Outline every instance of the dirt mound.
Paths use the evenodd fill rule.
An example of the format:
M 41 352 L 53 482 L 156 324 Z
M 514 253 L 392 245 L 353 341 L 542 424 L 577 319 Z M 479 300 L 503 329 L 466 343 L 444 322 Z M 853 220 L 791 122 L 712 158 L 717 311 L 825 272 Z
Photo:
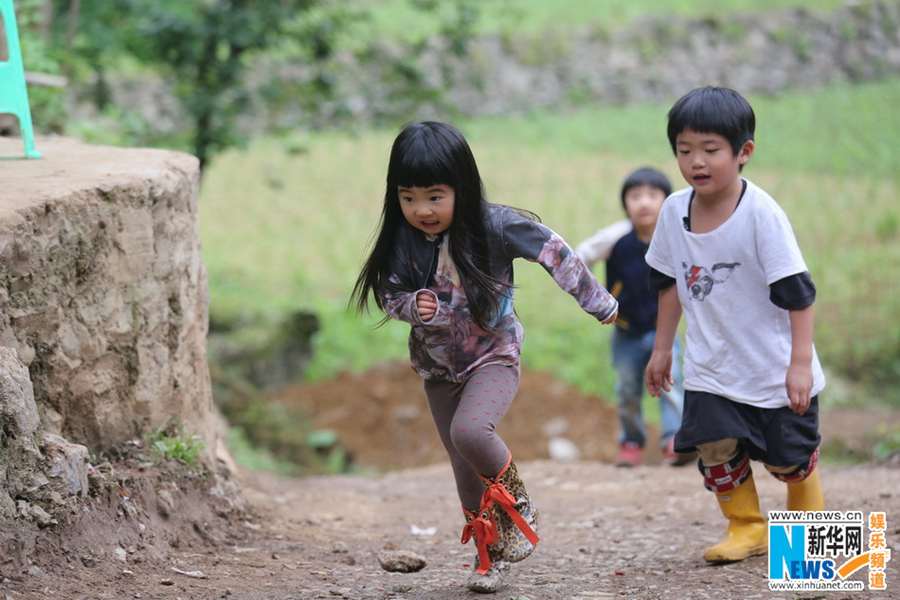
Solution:
M 49 507 L 48 520 L 40 523 L 25 518 L 0 520 L 0 598 L 51 598 L 57 581 L 86 590 L 102 580 L 106 589 L 129 590 L 128 595 L 103 593 L 96 598 L 140 597 L 137 593 L 146 583 L 133 577 L 138 569 L 155 571 L 158 577 L 177 578 L 178 574 L 171 569 L 182 564 L 173 558 L 177 553 L 215 553 L 218 547 L 243 543 L 248 533 L 242 522 L 251 516 L 235 482 L 225 470 L 216 477 L 204 468 L 190 468 L 175 461 L 150 459 L 150 452 L 137 441 L 112 449 L 113 459 L 90 469 L 90 496 Z
M 420 377 L 404 364 L 386 364 L 360 374 L 343 374 L 332 380 L 288 387 L 273 398 L 291 409 L 305 412 L 317 427 L 335 430 L 342 444 L 352 453 L 355 464 L 384 470 L 421 466 L 446 461 L 446 455 L 433 425 Z M 550 458 L 548 429 L 574 443 L 582 459 L 609 462 L 616 456 L 618 423 L 615 407 L 600 397 L 585 394 L 545 373 L 523 371 L 519 392 L 510 409 L 499 426 L 499 431 L 518 461 Z M 660 457 L 655 444 L 657 429 L 650 427 L 647 460 L 650 464 L 659 463 Z

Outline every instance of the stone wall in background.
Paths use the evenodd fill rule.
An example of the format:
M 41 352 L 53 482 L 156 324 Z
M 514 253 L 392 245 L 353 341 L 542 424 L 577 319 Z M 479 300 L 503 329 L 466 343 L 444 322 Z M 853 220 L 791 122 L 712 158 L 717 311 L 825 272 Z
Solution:
M 246 137 L 301 127 L 356 126 L 421 118 L 513 114 L 540 108 L 655 101 L 667 104 L 694 87 L 711 84 L 727 85 L 749 94 L 771 94 L 794 89 L 812 88 L 839 81 L 872 81 L 900 74 L 900 0 L 857 0 L 829 12 L 792 9 L 699 18 L 648 15 L 620 29 L 614 26 L 587 26 L 574 30 L 548 30 L 539 34 L 512 32 L 473 38 L 461 55 L 454 51 L 450 42 L 438 36 L 428 40 L 424 48 L 403 46 L 390 39 L 377 40 L 361 51 L 339 53 L 326 64 L 311 65 L 298 61 L 261 57 L 249 72 L 250 103 L 239 120 L 239 132 Z M 109 78 L 115 104 L 131 114 L 144 130 L 163 138 L 180 132 L 187 125 L 172 92 L 173 83 L 142 72 L 140 78 Z M 80 119 L 97 118 L 93 107 L 73 96 L 72 115 Z
M 794 10 L 695 19 L 649 16 L 635 22 L 625 29 L 611 33 L 604 29 L 517 35 L 507 34 L 475 39 L 464 56 L 458 56 L 446 48 L 446 43 L 438 40 L 419 55 L 409 57 L 415 73 L 440 102 L 431 102 L 420 88 L 421 102 L 444 105 L 467 115 L 491 115 L 521 112 L 537 108 L 593 102 L 614 104 L 651 101 L 670 102 L 694 87 L 712 84 L 725 85 L 747 93 L 767 94 L 843 81 L 869 81 L 900 74 L 900 0 L 879 0 L 855 2 L 828 13 Z M 410 109 L 388 84 L 399 81 L 392 68 L 399 50 L 385 46 L 372 50 L 377 57 L 368 64 L 358 63 L 347 65 L 353 76 L 340 78 L 341 96 L 347 98 L 344 110 L 366 117 Z

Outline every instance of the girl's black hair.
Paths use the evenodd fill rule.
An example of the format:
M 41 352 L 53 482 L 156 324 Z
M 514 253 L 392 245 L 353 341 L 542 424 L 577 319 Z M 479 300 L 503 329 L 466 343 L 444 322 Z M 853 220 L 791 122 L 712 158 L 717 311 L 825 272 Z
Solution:
M 448 231 L 451 255 L 461 279 L 473 319 L 481 328 L 488 329 L 499 308 L 501 295 L 508 285 L 492 277 L 486 230 L 487 204 L 481 178 L 472 152 L 464 137 L 456 128 L 441 122 L 424 121 L 407 125 L 395 139 L 390 154 L 383 208 L 377 238 L 356 282 L 350 300 L 360 313 L 367 310 L 369 294 L 373 294 L 377 307 L 384 309 L 380 293 L 394 290 L 388 280 L 398 230 L 407 224 L 400 208 L 398 187 L 428 187 L 434 185 L 447 185 L 453 188 L 455 196 L 453 218 Z M 398 290 L 412 292 L 416 289 Z
M 620 197 L 623 208 L 627 211 L 625 201 L 626 195 L 629 190 L 633 188 L 645 185 L 658 189 L 663 192 L 664 196 L 668 197 L 672 191 L 671 183 L 665 174 L 651 167 L 641 167 L 627 176 L 622 185 Z
M 735 90 L 728 88 L 707 86 L 690 91 L 678 100 L 669 111 L 667 133 L 674 154 L 676 150 L 676 136 L 687 129 L 702 133 L 713 133 L 721 135 L 729 141 L 733 151 L 733 156 L 737 156 L 745 142 L 754 139 L 755 127 L 755 115 L 749 102 Z

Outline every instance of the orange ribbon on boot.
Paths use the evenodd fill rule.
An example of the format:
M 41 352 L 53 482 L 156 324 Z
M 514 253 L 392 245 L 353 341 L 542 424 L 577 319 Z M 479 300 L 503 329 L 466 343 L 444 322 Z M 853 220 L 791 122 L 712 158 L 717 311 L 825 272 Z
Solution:
M 495 503 L 501 507 L 507 514 L 513 522 L 531 543 L 535 546 L 539 540 L 538 536 L 525 520 L 515 507 L 516 501 L 504 485 L 498 481 L 492 481 L 488 480 L 489 484 L 485 490 L 482 499 L 482 512 L 490 508 Z
M 497 542 L 498 538 L 498 533 L 496 525 L 492 518 L 484 518 L 484 511 L 480 511 L 477 517 L 474 513 L 466 511 L 466 516 L 470 518 L 462 530 L 461 544 L 465 544 L 474 536 L 478 554 L 479 562 L 476 572 L 481 575 L 486 574 L 491 567 L 491 562 L 488 550 L 488 546 Z

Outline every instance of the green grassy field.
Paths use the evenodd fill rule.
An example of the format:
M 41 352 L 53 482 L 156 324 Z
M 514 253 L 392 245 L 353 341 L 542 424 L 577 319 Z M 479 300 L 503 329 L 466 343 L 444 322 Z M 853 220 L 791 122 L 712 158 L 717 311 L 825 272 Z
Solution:
M 344 369 L 360 370 L 380 360 L 405 358 L 408 327 L 397 322 L 376 330 L 377 315 L 364 320 L 344 309 L 380 213 L 388 150 L 396 130 L 331 133 L 290 140 L 262 139 L 243 151 L 232 151 L 216 158 L 205 178 L 201 201 L 201 230 L 204 256 L 209 272 L 213 318 L 273 321 L 286 311 L 304 308 L 319 312 L 323 327 L 316 340 L 316 354 L 307 376 L 313 379 L 328 377 Z M 842 85 L 774 98 L 751 98 L 758 114 L 757 152 L 744 174 L 768 190 L 788 212 L 819 290 L 816 340 L 827 369 L 863 377 L 900 371 L 900 293 L 900 208 L 897 203 L 900 163 L 896 140 L 900 137 L 900 79 L 896 80 L 857 86 Z M 640 164 L 653 164 L 668 173 L 677 187 L 683 186 L 665 138 L 665 105 L 646 105 L 627 108 L 589 108 L 567 113 L 544 113 L 458 123 L 471 141 L 490 199 L 531 209 L 573 245 L 601 226 L 622 216 L 616 192 L 623 175 Z M 528 367 L 547 370 L 587 391 L 610 396 L 612 384 L 608 347 L 609 330 L 593 321 L 534 264 L 518 262 L 516 305 L 526 330 L 524 361 Z M 897 398 L 898 391 L 889 387 L 884 393 Z
M 581 27 L 602 28 L 607 31 L 614 31 L 630 24 L 640 17 L 655 15 L 696 17 L 716 14 L 720 18 L 730 14 L 744 12 L 760 13 L 765 11 L 801 7 L 811 10 L 827 11 L 845 3 L 840 0 L 634 0 L 627 2 L 612 0 L 557 0 L 550 2 L 543 0 L 488 0 L 479 3 L 480 17 L 476 30 L 479 34 L 506 33 L 531 33 L 550 30 L 570 30 Z M 416 9 L 411 0 L 371 0 L 363 5 L 371 9 L 371 19 L 354 30 L 356 36 L 387 36 L 410 42 L 436 33 L 440 17 Z M 442 3 L 440 10 L 446 15 L 452 13 L 452 3 Z

